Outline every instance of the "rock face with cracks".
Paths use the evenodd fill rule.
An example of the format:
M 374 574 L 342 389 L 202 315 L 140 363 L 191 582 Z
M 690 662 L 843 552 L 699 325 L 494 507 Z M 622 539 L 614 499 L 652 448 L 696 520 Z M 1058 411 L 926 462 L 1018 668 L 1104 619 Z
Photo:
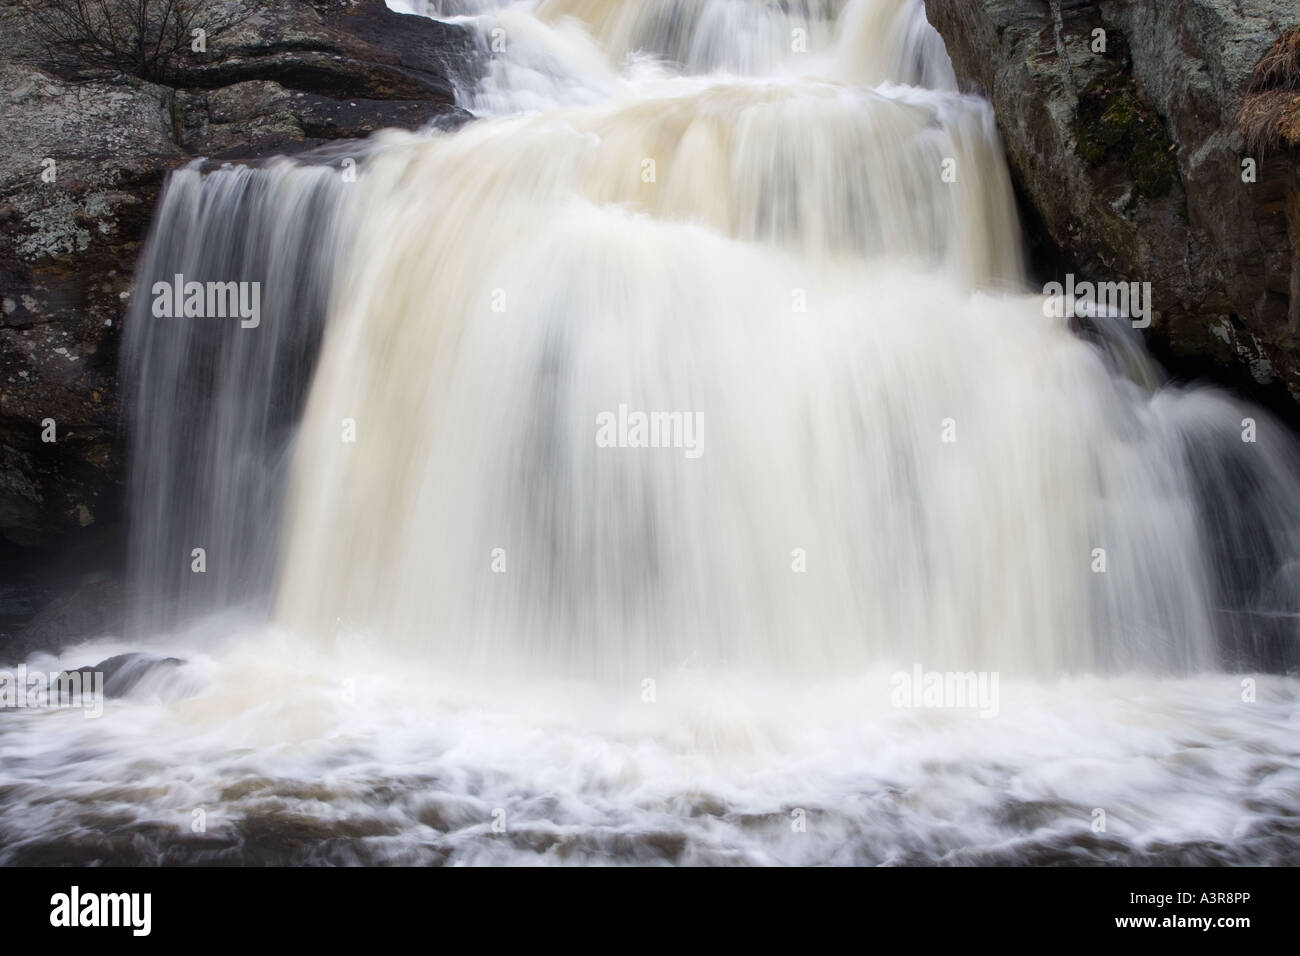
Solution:
M 1159 354 L 1272 393 L 1284 406 L 1300 413 L 1285 397 L 1300 400 L 1300 38 L 1300 6 L 1284 0 L 926 0 L 927 17 L 943 36 L 962 86 L 992 99 L 1020 196 L 1028 210 L 1044 279 L 1074 270 L 1082 280 L 1151 281 L 1155 316 L 1147 338 Z

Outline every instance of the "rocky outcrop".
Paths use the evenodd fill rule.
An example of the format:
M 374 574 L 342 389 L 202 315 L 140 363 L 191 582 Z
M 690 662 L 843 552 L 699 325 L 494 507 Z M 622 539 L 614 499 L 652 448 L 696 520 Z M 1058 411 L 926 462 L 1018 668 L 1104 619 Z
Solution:
M 0 27 L 8 54 L 0 65 L 0 125 L 6 140 L 0 155 L 0 541 L 29 546 L 51 543 L 72 531 L 114 520 L 120 508 L 123 456 L 117 371 L 119 337 L 135 260 L 166 172 L 195 158 L 247 159 L 306 150 L 327 142 L 363 137 L 380 128 L 463 122 L 467 117 L 453 105 L 452 75 L 472 70 L 477 48 L 468 30 L 390 11 L 381 0 L 277 0 L 212 43 L 205 53 L 185 53 L 163 85 L 125 76 L 88 78 L 55 64 L 37 42 L 24 3 L 0 0 Z
M 1288 134 L 1289 110 L 1300 104 L 1300 63 L 1287 63 L 1286 32 L 1300 24 L 1300 9 L 1290 0 L 926 0 L 927 15 L 944 38 L 962 85 L 992 99 L 1010 163 L 1040 247 L 1042 272 L 1074 271 L 1087 280 L 1151 281 L 1155 315 L 1147 336 L 1155 350 L 1200 370 L 1211 367 L 1233 378 L 1300 400 L 1300 152 Z M 1270 54 L 1281 58 L 1272 72 L 1259 66 Z

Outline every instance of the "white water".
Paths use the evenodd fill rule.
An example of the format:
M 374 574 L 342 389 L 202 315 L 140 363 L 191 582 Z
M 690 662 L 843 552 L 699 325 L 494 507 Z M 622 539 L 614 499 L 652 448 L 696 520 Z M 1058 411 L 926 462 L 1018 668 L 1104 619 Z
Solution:
M 154 647 L 188 661 L 179 674 L 161 671 L 92 722 L 70 713 L 9 714 L 0 729 L 3 859 L 794 863 L 1296 860 L 1300 776 L 1296 679 L 1261 675 L 1247 704 L 1237 666 L 1277 659 L 1277 642 L 1294 642 L 1297 472 L 1292 440 L 1263 414 L 1213 392 L 1167 389 L 1121 324 L 1090 344 L 1026 295 L 1011 190 L 987 104 L 958 94 L 942 46 L 914 2 L 554 1 L 437 6 L 505 45 L 462 100 L 484 118 L 451 135 L 379 137 L 348 197 L 322 201 L 318 171 L 278 168 L 262 174 L 266 209 L 227 209 L 214 236 L 311 194 L 333 212 L 330 280 L 308 256 L 266 277 L 330 296 L 329 321 L 317 364 L 283 402 L 306 401 L 294 447 L 248 436 L 241 402 L 217 401 L 199 438 L 172 401 L 142 397 L 138 413 L 179 457 L 208 463 L 212 492 L 186 514 L 150 518 L 142 573 L 206 529 L 243 528 L 241 563 L 279 543 L 272 623 L 256 610 L 269 588 L 250 587 L 253 607 L 154 636 Z M 999 674 L 998 712 L 893 707 L 890 674 L 922 668 Z M 702 452 L 597 447 L 596 416 L 619 408 L 699 414 Z M 146 383 L 210 345 L 160 339 L 136 316 L 135 368 Z M 301 335 L 252 360 L 221 349 L 257 403 Z M 234 526 L 242 487 L 263 487 L 292 452 L 287 503 L 263 493 Z M 148 501 L 181 497 L 156 445 L 145 449 Z M 249 187 L 222 174 L 174 183 L 167 203 Z M 59 663 L 81 665 L 142 644 L 136 637 L 76 649 Z M 175 267 L 165 228 L 151 246 L 159 275 Z M 241 595 L 224 583 L 199 602 L 190 604 L 230 604 Z M 212 261 L 187 224 L 195 270 Z M 1259 441 L 1240 441 L 1245 416 L 1259 421 Z M 194 808 L 208 812 L 207 834 L 189 831 Z M 806 30 L 807 53 L 790 49 L 794 29 Z

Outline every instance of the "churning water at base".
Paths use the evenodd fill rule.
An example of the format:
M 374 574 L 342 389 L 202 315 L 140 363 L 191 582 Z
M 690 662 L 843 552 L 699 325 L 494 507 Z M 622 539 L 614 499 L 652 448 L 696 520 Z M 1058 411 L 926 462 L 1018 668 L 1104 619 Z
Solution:
M 361 649 L 329 654 L 286 635 L 221 628 L 170 640 L 169 650 L 187 657 L 182 679 L 144 683 L 95 722 L 72 712 L 11 716 L 0 739 L 5 776 L 0 824 L 8 863 L 537 863 L 828 864 L 1295 863 L 1299 849 L 1296 738 L 1300 683 L 1282 677 L 1259 677 L 1257 704 L 1242 705 L 1238 677 L 1214 675 L 1165 680 L 1127 677 L 1004 682 L 995 719 L 971 711 L 893 708 L 889 673 L 879 670 L 807 683 L 742 679 L 682 669 L 660 681 L 656 704 L 585 682 L 496 680 L 488 685 Z M 205 810 L 205 833 L 193 832 L 194 810 Z M 344 673 L 356 680 L 353 695 L 339 693 Z M 1106 812 L 1104 833 L 1094 829 L 1097 808 Z M 121 644 L 103 644 L 90 655 L 116 652 Z
M 135 386 L 133 501 L 139 631 L 29 664 L 48 671 L 143 649 L 187 662 L 152 671 L 94 721 L 67 709 L 0 714 L 0 862 L 1280 863 L 1300 861 L 1300 681 L 1280 674 L 1297 661 L 1300 460 L 1291 436 L 1262 413 L 1214 391 L 1166 388 L 1122 319 L 1066 324 L 1025 291 L 1012 194 L 988 104 L 958 93 L 942 44 L 911 0 L 448 2 L 410 5 L 464 23 L 482 38 L 483 72 L 460 96 L 482 118 L 453 134 L 384 134 L 367 145 L 355 183 L 324 161 L 173 176 L 139 275 L 125 371 Z M 153 317 L 147 290 L 176 275 L 264 284 L 262 323 Z M 660 447 L 639 447 L 634 416 L 658 414 Z

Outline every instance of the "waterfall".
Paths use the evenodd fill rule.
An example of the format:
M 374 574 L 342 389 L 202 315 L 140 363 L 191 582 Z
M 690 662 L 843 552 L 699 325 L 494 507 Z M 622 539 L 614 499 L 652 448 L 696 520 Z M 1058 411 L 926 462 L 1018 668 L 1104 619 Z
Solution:
M 269 598 L 276 561 L 278 524 L 293 431 L 305 399 L 331 295 L 333 272 L 345 254 L 349 232 L 347 197 L 335 169 L 278 160 L 263 170 L 233 165 L 204 174 L 198 163 L 171 176 L 138 269 L 124 347 L 124 378 L 132 449 L 129 504 L 132 521 L 130 555 L 134 629 L 154 632 L 201 613 Z M 261 321 L 249 328 L 236 316 L 155 317 L 155 283 L 176 284 L 178 275 L 186 282 L 238 281 L 257 284 Z M 192 572 L 194 549 L 213 559 L 203 574 Z
M 389 0 L 394 9 L 464 22 L 478 37 L 483 73 L 457 93 L 476 119 L 456 131 L 382 132 L 363 145 L 257 166 L 199 164 L 171 175 L 136 275 L 123 365 L 131 446 L 132 630 L 75 648 L 46 668 L 76 666 L 142 648 L 176 660 L 146 673 L 96 721 L 28 713 L 0 723 L 0 789 L 40 797 L 0 801 L 0 862 L 605 862 L 752 863 L 1295 862 L 1296 722 L 1300 652 L 1300 451 L 1282 424 L 1223 390 L 1168 382 L 1127 315 L 1097 307 L 1066 319 L 1028 279 L 1011 183 L 990 105 L 962 92 L 920 0 Z M 934 672 L 979 680 L 980 707 L 898 697 L 899 683 Z M 209 813 L 207 834 L 189 833 L 195 807 Z M 1097 806 L 1109 815 L 1104 839 L 1091 828 Z
M 141 628 L 158 630 L 230 605 L 274 606 L 279 624 L 327 643 L 356 632 L 438 663 L 626 679 L 683 663 L 819 672 L 918 659 L 1037 675 L 1131 669 L 1183 673 L 1225 662 L 1294 662 L 1295 446 L 1276 423 L 1222 394 L 1166 387 L 1119 316 L 1091 343 L 1027 292 L 1012 191 L 989 104 L 958 92 L 946 54 L 920 3 L 894 0 L 789 3 L 549 0 L 542 3 L 425 5 L 422 13 L 470 17 L 491 64 L 463 104 L 487 116 L 458 133 L 383 134 L 365 150 L 355 183 L 326 162 L 182 171 L 170 181 L 141 267 L 126 352 L 132 392 L 132 566 Z M 147 287 L 182 274 L 256 281 L 266 289 L 263 324 L 151 316 Z M 684 414 L 703 429 L 700 455 L 598 446 L 597 420 L 620 410 Z M 1245 419 L 1259 421 L 1256 442 L 1240 440 Z M 194 574 L 195 547 L 212 567 Z
M 1024 290 L 1013 198 L 987 103 L 954 92 L 945 56 L 916 3 L 788 4 L 761 18 L 745 3 L 553 2 L 503 15 L 534 20 L 522 43 L 549 31 L 552 48 L 582 19 L 577 45 L 597 43 L 615 69 L 632 55 L 664 57 L 676 69 L 642 77 L 594 106 L 561 94 L 549 109 L 483 121 L 453 136 L 393 137 L 359 181 L 358 249 L 336 306 L 300 432 L 277 611 L 282 626 L 331 640 L 361 631 L 406 655 L 454 667 L 629 679 L 681 666 L 813 674 L 919 660 L 1006 673 L 1188 672 L 1214 665 L 1224 629 L 1217 529 L 1224 507 L 1254 532 L 1234 535 L 1229 562 L 1251 562 L 1258 591 L 1297 547 L 1293 446 L 1273 423 L 1253 446 L 1241 442 L 1242 407 L 1224 396 L 1151 389 L 1127 375 Z M 600 448 L 597 422 L 620 409 L 682 413 L 701 423 L 701 450 Z M 812 75 L 778 52 L 795 23 L 811 23 Z M 872 88 L 834 81 L 848 60 Z M 1256 596 L 1238 579 L 1229 597 L 1240 603 Z

